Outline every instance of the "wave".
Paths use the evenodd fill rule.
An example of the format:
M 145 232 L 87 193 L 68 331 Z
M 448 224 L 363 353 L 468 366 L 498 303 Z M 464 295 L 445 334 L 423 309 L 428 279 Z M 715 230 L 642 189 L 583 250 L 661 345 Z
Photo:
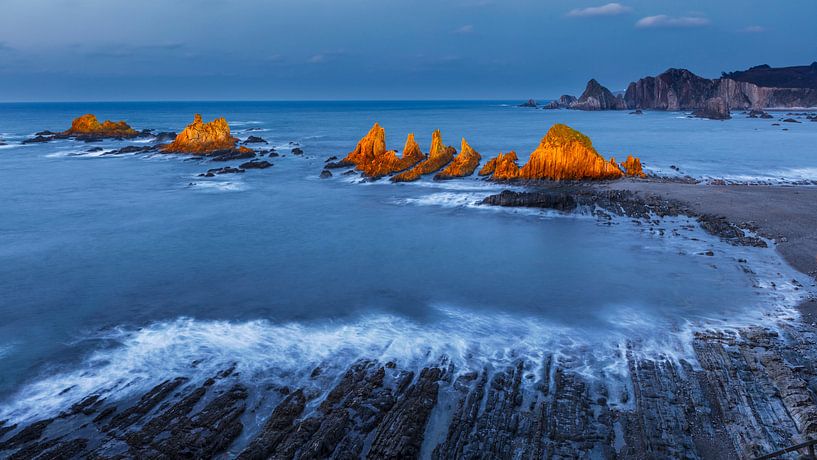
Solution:
M 245 183 L 238 181 L 212 181 L 200 180 L 198 181 L 189 182 L 188 187 L 199 190 L 209 192 L 229 192 L 242 191 L 248 189 Z

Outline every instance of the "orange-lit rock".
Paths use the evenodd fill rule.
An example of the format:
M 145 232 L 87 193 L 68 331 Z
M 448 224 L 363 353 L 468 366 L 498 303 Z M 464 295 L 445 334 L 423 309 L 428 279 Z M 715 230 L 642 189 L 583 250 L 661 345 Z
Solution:
M 412 168 L 397 175 L 391 178 L 393 182 L 409 182 L 419 179 L 422 175 L 432 173 L 438 171 L 452 161 L 456 152 L 454 148 L 443 144 L 439 130 L 435 130 L 432 136 L 432 142 L 428 157 L 423 161 L 417 164 Z
M 425 158 L 414 138 L 413 134 L 408 134 L 402 156 L 398 157 L 395 151 L 386 149 L 385 130 L 376 122 L 367 135 L 359 141 L 354 151 L 350 152 L 339 164 L 354 165 L 367 177 L 378 178 L 386 175 L 405 170 L 413 166 Z
M 501 152 L 497 157 L 490 159 L 479 172 L 480 176 L 492 175 L 493 180 L 510 180 L 518 178 L 519 174 L 518 159 L 517 154 L 513 151 L 511 151 L 506 154 Z
M 86 114 L 73 120 L 71 128 L 63 132 L 62 135 L 90 138 L 99 138 L 118 137 L 126 138 L 135 137 L 140 133 L 133 129 L 124 121 L 115 122 L 107 120 L 100 124 L 94 114 Z
M 581 133 L 563 124 L 557 124 L 552 126 L 537 148 L 530 156 L 529 161 L 519 170 L 519 178 L 528 179 L 573 180 L 590 179 L 613 179 L 622 177 L 623 173 L 615 164 L 607 161 L 594 149 L 589 138 Z
M 172 153 L 184 153 L 204 155 L 230 150 L 240 151 L 243 149 L 253 152 L 245 147 L 236 148 L 238 139 L 232 136 L 227 121 L 223 118 L 218 118 L 208 123 L 204 123 L 200 114 L 196 114 L 193 123 L 189 124 L 182 132 L 178 134 L 173 142 L 162 147 L 161 151 Z
M 434 177 L 435 180 L 442 180 L 469 176 L 474 173 L 481 159 L 481 155 L 470 146 L 463 137 L 460 152 L 449 165 Z
M 627 159 L 621 164 L 621 166 L 626 176 L 639 177 L 646 177 L 646 174 L 643 172 L 642 165 L 639 158 L 628 155 Z

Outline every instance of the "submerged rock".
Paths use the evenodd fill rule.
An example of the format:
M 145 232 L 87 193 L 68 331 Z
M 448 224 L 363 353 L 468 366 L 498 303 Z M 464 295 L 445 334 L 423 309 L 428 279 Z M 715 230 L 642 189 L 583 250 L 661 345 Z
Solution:
M 265 169 L 274 165 L 266 160 L 254 160 L 248 162 L 242 163 L 239 167 L 243 169 Z
M 454 148 L 443 144 L 439 130 L 435 130 L 432 135 L 432 142 L 428 157 L 410 169 L 392 177 L 391 181 L 398 182 L 408 182 L 417 180 L 423 175 L 432 173 L 441 169 L 451 162 L 457 152 Z
M 294 155 L 303 155 L 304 153 L 304 152 L 301 148 L 297 147 L 291 149 L 291 153 Z
M 519 171 L 519 178 L 526 179 L 572 180 L 593 179 L 614 179 L 624 175 L 613 160 L 608 162 L 595 150 L 589 138 L 583 134 L 563 124 L 556 124 L 551 128 L 531 155 L 528 161 Z
M 329 169 L 326 169 L 322 170 L 319 177 L 322 179 L 325 179 L 330 178 L 333 176 L 331 171 L 327 170 Z
M 334 168 L 353 165 L 367 177 L 374 179 L 405 170 L 423 160 L 424 156 L 414 138 L 414 134 L 410 133 L 407 137 L 402 156 L 398 157 L 395 151 L 386 149 L 385 130 L 376 122 L 368 133 L 358 143 L 355 149 L 339 162 L 328 162 L 325 168 Z
M 190 124 L 180 133 L 176 137 L 173 142 L 162 147 L 162 151 L 168 153 L 183 153 L 199 155 L 210 155 L 227 151 L 237 150 L 236 145 L 239 140 L 231 135 L 230 128 L 225 118 L 218 118 L 208 123 L 204 123 L 200 114 L 195 114 L 194 121 Z
M 747 117 L 750 118 L 773 119 L 773 116 L 763 110 L 759 110 L 752 109 L 747 113 Z
M 251 135 L 242 143 L 245 144 L 250 144 L 254 143 L 267 144 L 269 143 L 264 139 L 260 137 Z
M 516 154 L 513 150 L 507 153 L 501 153 L 496 157 L 489 160 L 478 173 L 481 176 L 491 176 L 495 180 L 510 180 L 518 178 L 519 174 L 519 168 L 517 163 L 518 159 Z
M 443 180 L 469 176 L 473 174 L 479 164 L 482 156 L 470 146 L 463 137 L 461 145 L 461 151 L 448 166 L 439 173 L 434 176 L 434 180 Z

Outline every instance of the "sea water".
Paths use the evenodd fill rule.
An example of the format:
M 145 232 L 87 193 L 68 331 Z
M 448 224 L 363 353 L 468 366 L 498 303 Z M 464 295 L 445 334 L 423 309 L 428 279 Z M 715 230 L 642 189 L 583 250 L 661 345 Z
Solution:
M 398 361 L 401 366 L 418 366 L 446 357 L 461 371 L 506 364 L 520 358 L 539 364 L 548 354 L 570 360 L 575 371 L 601 379 L 625 379 L 624 351 L 690 358 L 689 335 L 700 328 L 740 326 L 796 314 L 791 309 L 808 290 L 808 281 L 785 264 L 772 249 L 732 247 L 705 233 L 691 220 L 680 218 L 653 223 L 620 218 L 601 221 L 589 213 L 569 214 L 482 206 L 480 199 L 507 188 L 475 177 L 440 183 L 426 178 L 416 183 L 363 182 L 338 170 L 330 180 L 317 177 L 327 157 L 345 155 L 376 120 L 386 128 L 388 147 L 399 150 L 411 131 L 426 152 L 433 129 L 442 129 L 444 142 L 458 147 L 462 136 L 486 158 L 515 149 L 523 162 L 553 122 L 566 123 L 588 134 L 604 156 L 639 155 L 648 170 L 704 178 L 739 178 L 786 183 L 817 179 L 817 123 L 771 125 L 774 120 L 736 118 L 726 122 L 690 119 L 679 113 L 576 112 L 522 109 L 500 101 L 404 102 L 5 104 L 0 109 L 0 207 L 0 418 L 24 419 L 53 414 L 91 393 L 124 398 L 172 376 L 203 378 L 234 364 L 244 376 L 294 384 L 318 366 L 339 372 L 359 357 Z M 144 145 L 144 140 L 89 143 L 67 140 L 21 146 L 19 142 L 39 131 L 66 129 L 73 117 L 87 112 L 159 131 L 179 131 L 199 112 L 206 119 L 224 115 L 238 138 L 261 136 L 281 153 L 271 168 L 205 178 L 197 175 L 221 164 L 176 155 L 148 154 L 112 156 L 101 154 L 124 145 Z M 303 157 L 289 153 L 296 145 L 305 151 Z

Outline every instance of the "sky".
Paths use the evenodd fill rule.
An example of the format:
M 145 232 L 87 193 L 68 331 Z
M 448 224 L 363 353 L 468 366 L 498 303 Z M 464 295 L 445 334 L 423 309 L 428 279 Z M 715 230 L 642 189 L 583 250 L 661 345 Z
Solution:
M 564 94 L 580 94 L 589 78 L 595 78 L 613 91 L 625 89 L 629 81 L 681 66 L 707 78 L 759 64 L 776 66 L 803 65 L 817 61 L 817 0 L 620 0 L 616 2 L 586 0 L 0 0 L 0 101 L 225 100 L 486 99 L 549 99 Z

